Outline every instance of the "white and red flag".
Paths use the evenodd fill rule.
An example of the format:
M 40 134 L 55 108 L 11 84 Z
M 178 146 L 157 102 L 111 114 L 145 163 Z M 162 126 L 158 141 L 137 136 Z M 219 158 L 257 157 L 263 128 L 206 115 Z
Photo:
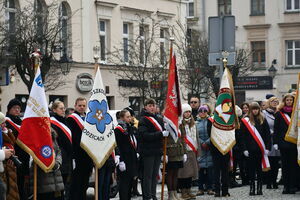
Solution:
M 168 89 L 166 99 L 166 103 L 164 117 L 165 127 L 170 133 L 175 142 L 177 142 L 179 133 L 178 126 L 179 128 L 179 120 L 182 111 L 181 106 L 179 83 L 178 73 L 176 63 L 176 57 L 174 53 L 172 47 L 170 50 L 169 77 L 168 75 Z
M 42 82 L 41 73 L 38 66 L 36 73 L 32 86 L 26 108 L 23 121 L 20 130 L 17 140 L 17 144 L 22 148 L 29 154 L 31 155 L 35 163 L 42 169 L 46 172 L 51 170 L 55 163 L 55 158 L 52 139 L 51 135 L 50 124 L 50 119 L 48 109 L 48 105 L 46 99 L 45 93 L 44 86 Z

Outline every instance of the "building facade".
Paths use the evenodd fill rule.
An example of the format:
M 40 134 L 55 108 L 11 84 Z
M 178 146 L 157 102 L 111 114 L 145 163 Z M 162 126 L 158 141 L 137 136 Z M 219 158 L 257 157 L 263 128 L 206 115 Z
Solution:
M 189 4 L 188 17 L 188 22 L 189 28 L 199 30 L 208 33 L 208 18 L 211 16 L 231 15 L 235 16 L 236 30 L 235 29 L 236 43 L 236 48 L 240 48 L 247 49 L 252 52 L 251 61 L 255 72 L 249 76 L 254 77 L 249 82 L 255 82 L 255 84 L 246 86 L 248 88 L 236 91 L 241 101 L 260 101 L 265 99 L 265 95 L 271 93 L 280 97 L 291 89 L 296 89 L 297 75 L 300 70 L 300 0 L 205 0 L 188 0 Z M 265 89 L 270 86 L 266 78 L 257 78 L 257 76 L 271 76 L 273 79 L 273 89 Z M 261 87 L 255 85 L 260 83 Z M 264 83 L 267 86 L 264 88 Z
M 49 102 L 59 99 L 63 101 L 67 107 L 73 107 L 76 98 L 80 96 L 89 98 L 91 89 L 93 84 L 93 78 L 95 70 L 94 59 L 94 47 L 98 46 L 99 51 L 99 62 L 105 90 L 106 92 L 110 109 L 121 109 L 130 105 L 135 107 L 135 109 L 140 109 L 141 103 L 139 98 L 134 94 L 127 96 L 122 95 L 119 91 L 128 89 L 120 83 L 120 77 L 117 76 L 114 68 L 116 57 L 112 57 L 110 53 L 116 49 L 120 49 L 120 62 L 126 66 L 130 66 L 130 55 L 127 50 L 131 42 L 134 38 L 138 38 L 139 58 L 143 59 L 145 51 L 144 47 L 145 39 L 148 35 L 152 35 L 152 29 L 154 22 L 157 28 L 153 38 L 160 44 L 160 49 L 169 49 L 169 42 L 170 32 L 169 28 L 175 26 L 177 22 L 184 24 L 186 23 L 186 3 L 179 0 L 134 0 L 130 1 L 124 0 L 93 0 L 89 1 L 81 0 L 68 0 L 64 1 L 57 1 L 58 6 L 57 12 L 60 19 L 58 25 L 62 25 L 61 32 L 61 41 L 60 48 L 56 56 L 61 59 L 72 60 L 68 64 L 72 66 L 63 74 L 65 81 L 64 86 L 45 92 Z M 8 86 L 1 86 L 1 111 L 5 112 L 9 100 L 16 97 L 21 100 L 25 107 L 28 96 L 27 88 L 13 67 L 2 65 L 1 68 L 5 74 L 2 79 L 10 78 Z M 25 1 L 15 0 L 6 0 L 4 4 L 4 8 L 2 20 L 6 20 L 7 24 L 13 24 L 14 16 L 17 9 L 22 9 L 27 6 Z M 32 0 L 36 9 L 40 8 L 40 13 L 55 1 L 48 0 Z

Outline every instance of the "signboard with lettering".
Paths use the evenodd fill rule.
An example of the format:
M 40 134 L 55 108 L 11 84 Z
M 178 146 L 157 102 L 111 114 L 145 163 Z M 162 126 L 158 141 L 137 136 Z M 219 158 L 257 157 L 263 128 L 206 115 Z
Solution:
M 237 90 L 260 90 L 273 89 L 273 81 L 272 77 L 268 76 L 249 76 L 247 77 L 239 77 L 235 80 L 234 85 L 234 89 Z
M 88 92 L 92 90 L 93 86 L 93 79 L 91 74 L 86 73 L 82 73 L 78 75 L 76 81 L 76 85 L 77 89 L 81 92 Z

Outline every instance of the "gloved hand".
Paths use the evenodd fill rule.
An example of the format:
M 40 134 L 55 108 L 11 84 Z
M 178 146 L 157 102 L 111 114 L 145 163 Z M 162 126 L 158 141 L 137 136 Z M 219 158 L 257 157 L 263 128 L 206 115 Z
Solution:
M 115 165 L 118 166 L 120 162 L 120 156 L 118 155 L 116 155 L 114 161 L 115 159 Z
M 139 153 L 136 153 L 137 158 L 139 159 L 140 156 Z
M 249 157 L 249 152 L 247 150 L 243 152 L 243 153 L 245 157 Z
M 275 150 L 278 150 L 278 146 L 279 145 L 275 144 L 273 146 Z
M 184 154 L 183 157 L 183 162 L 185 163 L 187 160 L 187 154 Z
M 119 164 L 119 168 L 121 172 L 122 172 L 126 170 L 126 166 L 124 162 L 122 160 Z
M 168 162 L 168 156 L 166 154 L 166 160 L 165 160 L 167 164 Z M 161 160 L 163 163 L 163 157 L 162 155 Z
M 264 151 L 265 155 L 267 155 L 269 154 L 269 150 L 265 149 L 265 153 Z
M 169 135 L 169 131 L 165 130 L 162 132 L 163 137 L 168 137 Z

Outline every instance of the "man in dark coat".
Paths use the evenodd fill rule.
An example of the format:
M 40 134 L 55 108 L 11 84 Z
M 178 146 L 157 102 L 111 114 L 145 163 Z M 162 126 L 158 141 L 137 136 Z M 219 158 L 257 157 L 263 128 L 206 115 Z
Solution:
M 80 144 L 83 126 L 83 122 L 85 117 L 85 113 L 86 107 L 87 102 L 85 98 L 80 97 L 76 99 L 75 106 L 75 112 L 66 119 L 67 124 L 70 129 L 72 133 L 73 155 L 75 162 L 75 168 L 72 173 L 71 184 L 70 199 L 75 200 L 86 200 L 86 191 L 88 187 L 89 177 L 92 171 L 93 167 L 93 162 L 86 152 L 86 151 L 81 148 Z
M 155 100 L 151 99 L 147 99 L 144 104 L 144 108 L 141 113 L 141 117 L 139 122 L 139 126 L 138 130 L 140 135 L 140 150 L 141 156 L 143 160 L 143 179 L 142 183 L 143 187 L 143 199 L 147 200 L 152 199 L 156 199 L 156 193 L 157 177 L 161 160 L 162 151 L 163 137 L 167 137 L 169 134 L 169 132 L 164 130 L 163 122 L 161 118 L 158 118 L 155 114 L 156 108 L 156 104 Z
M 201 104 L 199 97 L 195 96 L 192 96 L 190 99 L 189 103 L 192 109 L 192 115 L 195 121 L 197 119 L 198 111 L 199 108 Z
M 22 166 L 17 168 L 17 179 L 18 187 L 20 198 L 22 200 L 27 200 L 28 191 L 29 183 L 29 162 L 30 156 L 23 150 L 17 145 L 15 145 L 15 153 L 18 158 L 22 163 Z M 12 99 L 7 106 L 7 111 L 6 115 L 9 119 L 10 120 L 6 120 L 6 123 L 7 127 L 13 131 L 15 137 L 17 138 L 17 137 L 19 133 L 19 126 L 21 125 L 22 121 L 20 117 L 21 113 L 21 102 L 17 99 Z

